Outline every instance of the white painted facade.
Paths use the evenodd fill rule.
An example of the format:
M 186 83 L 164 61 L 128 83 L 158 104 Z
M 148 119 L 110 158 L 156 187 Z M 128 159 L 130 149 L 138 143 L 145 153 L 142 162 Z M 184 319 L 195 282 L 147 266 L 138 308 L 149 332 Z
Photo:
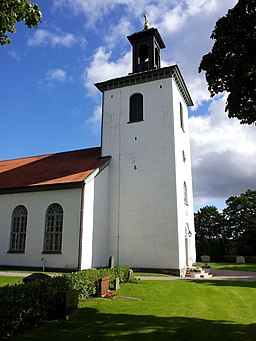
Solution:
M 112 155 L 112 159 L 109 168 L 109 251 L 116 259 L 119 264 L 127 264 L 135 268 L 165 269 L 178 271 L 195 262 L 193 207 L 192 185 L 188 123 L 188 109 L 174 79 L 170 76 L 164 78 L 121 87 L 114 87 L 104 92 L 103 101 L 102 144 L 102 156 Z M 143 94 L 143 121 L 129 123 L 129 102 L 131 95 L 138 93 Z M 187 204 L 184 203 L 184 181 L 187 188 Z M 183 130 L 181 126 L 180 105 L 183 111 Z M 192 233 L 192 238 L 187 235 Z
M 11 267 L 43 268 L 60 269 L 67 270 L 106 266 L 108 263 L 108 256 L 106 243 L 107 233 L 107 227 L 106 223 L 108 214 L 107 205 L 108 168 L 107 167 L 101 172 L 97 169 L 85 182 L 84 189 L 80 188 L 56 190 L 37 191 L 7 194 L 0 195 L 0 266 Z M 47 208 L 53 203 L 57 203 L 61 205 L 63 209 L 63 221 L 62 244 L 61 253 L 47 253 L 43 252 L 44 246 L 45 220 Z M 19 205 L 24 205 L 28 211 L 26 237 L 25 253 L 9 253 L 13 209 Z

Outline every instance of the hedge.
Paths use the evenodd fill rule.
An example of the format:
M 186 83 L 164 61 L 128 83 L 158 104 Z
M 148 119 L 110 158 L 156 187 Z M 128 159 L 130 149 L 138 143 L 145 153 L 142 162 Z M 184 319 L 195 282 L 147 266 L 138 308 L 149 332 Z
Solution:
M 39 322 L 46 320 L 56 320 L 64 317 L 64 298 L 69 289 L 77 289 L 79 300 L 84 300 L 96 294 L 98 290 L 99 279 L 104 276 L 110 276 L 110 285 L 113 285 L 115 278 L 119 277 L 121 283 L 127 282 L 129 278 L 129 272 L 130 270 L 128 266 L 121 266 L 111 269 L 91 269 L 65 274 L 42 281 L 38 280 L 24 284 L 8 285 L 0 288 L 0 338 L 14 336 L 31 327 Z

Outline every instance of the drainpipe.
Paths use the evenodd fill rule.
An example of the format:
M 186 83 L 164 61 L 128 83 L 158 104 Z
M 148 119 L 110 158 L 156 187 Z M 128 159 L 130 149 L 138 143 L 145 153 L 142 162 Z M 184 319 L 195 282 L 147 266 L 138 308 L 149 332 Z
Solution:
M 42 271 L 45 272 L 46 263 L 46 259 L 45 258 L 41 258 L 42 266 Z
M 79 236 L 79 240 L 78 257 L 78 265 L 77 270 L 81 270 L 81 263 L 82 251 L 82 247 L 83 229 L 83 221 L 84 203 L 84 190 L 85 184 L 83 181 L 81 189 L 81 200 L 80 217 L 80 221 Z

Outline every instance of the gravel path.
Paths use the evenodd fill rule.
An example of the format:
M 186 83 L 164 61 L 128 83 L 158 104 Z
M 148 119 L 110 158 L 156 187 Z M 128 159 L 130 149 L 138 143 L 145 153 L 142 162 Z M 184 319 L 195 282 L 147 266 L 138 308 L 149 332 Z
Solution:
M 242 281 L 240 280 L 252 281 L 256 281 L 256 272 L 239 271 L 227 270 L 222 270 L 210 269 L 209 273 L 213 275 L 212 278 L 202 278 L 199 280 L 237 280 Z M 143 276 L 135 276 L 141 280 L 194 280 L 194 278 L 191 278 L 187 277 L 185 278 L 172 276 L 164 277 Z
M 227 270 L 222 270 L 210 269 L 210 274 L 213 274 L 212 278 L 208 279 L 199 279 L 202 280 L 247 280 L 256 281 L 256 272 L 239 271 Z M 194 280 L 190 278 L 186 278 L 171 276 L 163 276 L 159 277 L 155 276 L 135 276 L 141 280 Z M 25 277 L 29 275 L 31 274 L 29 273 L 15 272 L 10 271 L 0 271 L 0 276 L 12 276 Z

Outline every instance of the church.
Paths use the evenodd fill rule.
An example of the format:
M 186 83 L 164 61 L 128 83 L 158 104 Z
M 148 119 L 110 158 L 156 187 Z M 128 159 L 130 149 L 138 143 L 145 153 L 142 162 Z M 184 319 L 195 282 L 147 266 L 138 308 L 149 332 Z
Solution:
M 157 28 L 149 27 L 146 19 L 144 29 L 129 36 L 128 39 L 132 47 L 132 72 L 122 77 L 108 80 L 95 84 L 102 93 L 102 115 L 101 146 L 93 148 L 8 160 L 0 162 L 0 267 L 71 271 L 108 266 L 110 257 L 114 258 L 115 265 L 128 265 L 134 269 L 169 273 L 182 276 L 187 266 L 193 265 L 196 260 L 190 147 L 188 117 L 188 107 L 193 105 L 191 98 L 178 66 L 161 67 L 160 50 L 166 47 Z

